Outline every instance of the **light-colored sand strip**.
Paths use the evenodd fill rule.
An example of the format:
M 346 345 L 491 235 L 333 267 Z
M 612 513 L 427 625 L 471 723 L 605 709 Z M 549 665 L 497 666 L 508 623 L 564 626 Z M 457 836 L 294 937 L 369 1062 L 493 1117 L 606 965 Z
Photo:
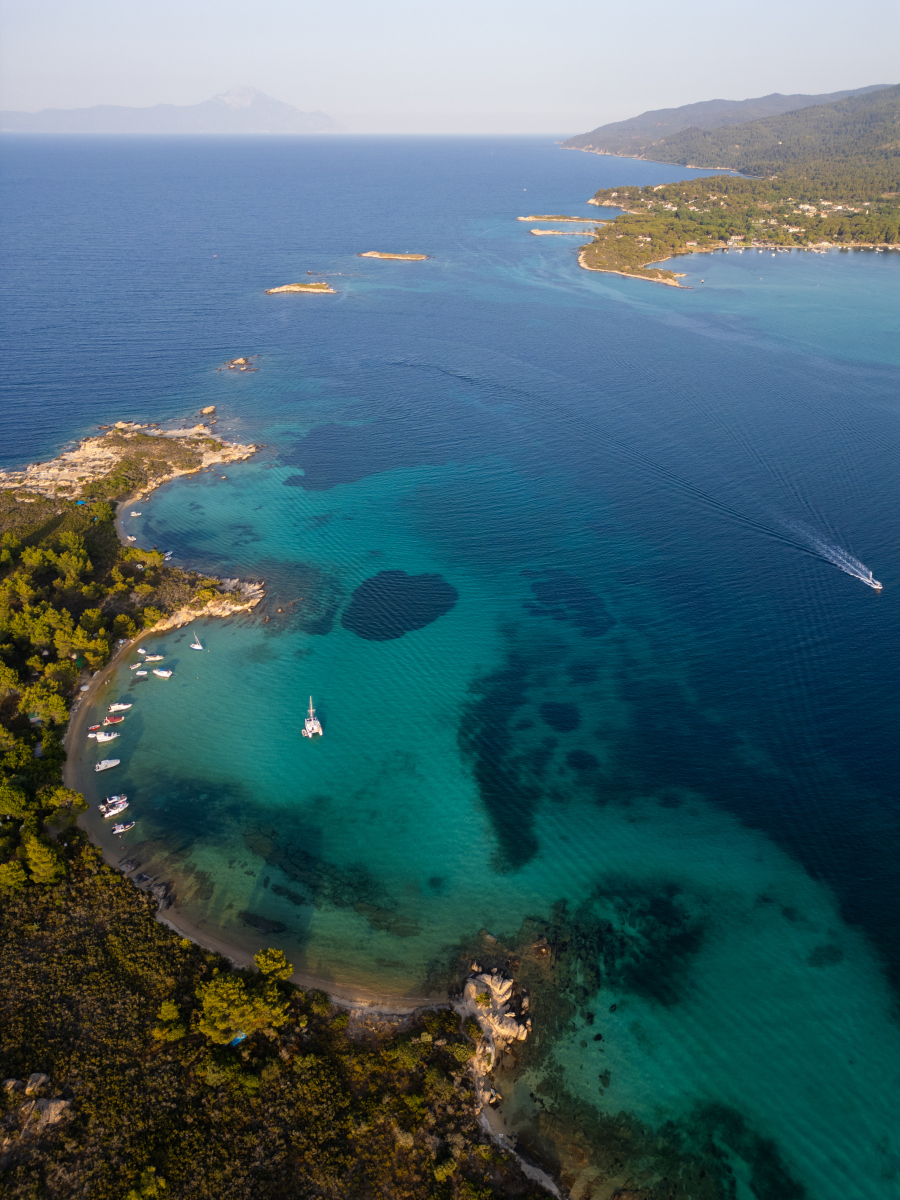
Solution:
M 593 234 L 593 227 L 588 229 L 570 230 L 558 230 L 534 229 L 530 230 L 531 234 L 537 236 L 570 236 L 591 237 Z

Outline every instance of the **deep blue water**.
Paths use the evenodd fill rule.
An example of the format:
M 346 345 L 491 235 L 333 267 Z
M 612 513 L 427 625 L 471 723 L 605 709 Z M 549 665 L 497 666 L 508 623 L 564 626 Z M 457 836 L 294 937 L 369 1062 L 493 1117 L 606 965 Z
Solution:
M 532 139 L 96 140 L 7 138 L 3 143 L 4 335 L 0 453 L 6 466 L 49 455 L 102 421 L 181 419 L 214 402 L 223 432 L 267 443 L 261 456 L 218 477 L 177 481 L 143 504 L 134 532 L 175 550 L 177 561 L 268 580 L 269 600 L 253 618 L 201 628 L 209 654 L 188 663 L 184 633 L 159 640 L 177 673 L 168 683 L 118 681 L 137 696 L 120 744 L 137 824 L 131 851 L 176 880 L 182 913 L 238 944 L 277 940 L 304 970 L 348 985 L 414 995 L 443 985 L 462 951 L 484 956 L 483 926 L 521 954 L 537 927 L 561 948 L 557 977 L 536 988 L 535 1037 L 505 1090 L 508 1111 L 534 1146 L 582 1176 L 582 1195 L 608 1195 L 602 1147 L 625 1129 L 646 1163 L 648 1131 L 673 1120 L 686 1149 L 717 1172 L 716 1145 L 739 1197 L 890 1197 L 900 1185 L 898 985 L 900 978 L 897 764 L 897 406 L 900 255 L 867 253 L 714 254 L 680 260 L 690 292 L 578 270 L 575 237 L 534 238 L 516 217 L 534 212 L 597 216 L 584 202 L 600 186 L 672 179 L 672 167 L 568 152 Z M 265 288 L 306 278 L 324 271 L 337 296 L 265 296 Z M 315 694 L 327 736 L 311 746 L 298 735 L 308 693 Z M 425 264 L 358 259 L 366 249 L 429 253 Z M 881 595 L 839 567 L 850 554 L 876 573 Z M 256 374 L 216 373 L 236 354 L 261 354 Z M 586 1167 L 570 1159 L 575 1127 L 596 1151 Z

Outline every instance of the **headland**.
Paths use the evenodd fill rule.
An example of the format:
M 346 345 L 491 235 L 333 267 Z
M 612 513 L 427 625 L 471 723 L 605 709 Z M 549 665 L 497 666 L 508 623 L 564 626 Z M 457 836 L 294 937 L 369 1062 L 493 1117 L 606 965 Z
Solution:
M 358 253 L 357 257 L 410 261 L 425 261 L 429 256 L 424 254 L 402 253 L 393 253 L 372 251 Z
M 283 293 L 338 294 L 327 282 L 321 281 L 320 282 L 304 283 L 295 283 L 267 289 L 266 294 L 269 295 Z

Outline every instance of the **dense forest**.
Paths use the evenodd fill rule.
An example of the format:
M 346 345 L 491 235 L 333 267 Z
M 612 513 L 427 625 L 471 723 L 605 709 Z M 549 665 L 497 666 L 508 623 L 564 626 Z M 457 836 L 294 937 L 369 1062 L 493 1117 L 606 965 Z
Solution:
M 860 245 L 896 247 L 900 239 L 900 87 L 896 87 L 719 131 L 694 131 L 666 140 L 667 154 L 694 159 L 693 153 L 684 148 L 700 137 L 712 139 L 711 145 L 732 139 L 732 162 L 752 176 L 720 175 L 655 186 L 606 188 L 596 193 L 594 203 L 626 210 L 622 215 L 598 228 L 593 242 L 582 251 L 583 264 L 597 270 L 613 270 L 661 281 L 675 281 L 674 272 L 649 266 L 674 255 L 730 246 L 787 248 L 814 245 Z

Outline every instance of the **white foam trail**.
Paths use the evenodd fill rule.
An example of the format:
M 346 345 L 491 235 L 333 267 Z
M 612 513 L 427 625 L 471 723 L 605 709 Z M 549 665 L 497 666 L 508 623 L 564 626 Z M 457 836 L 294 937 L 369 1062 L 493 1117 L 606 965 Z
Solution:
M 882 584 L 874 578 L 873 572 L 854 556 L 840 547 L 830 543 L 812 530 L 798 522 L 789 522 L 789 527 L 807 542 L 814 551 L 825 559 L 877 591 L 882 591 Z

